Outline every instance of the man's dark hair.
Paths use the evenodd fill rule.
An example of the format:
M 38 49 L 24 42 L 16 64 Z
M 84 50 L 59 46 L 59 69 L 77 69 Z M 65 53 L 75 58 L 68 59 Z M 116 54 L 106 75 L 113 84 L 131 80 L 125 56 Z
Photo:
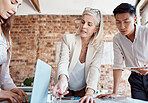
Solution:
M 135 17 L 136 15 L 136 11 L 135 6 L 131 6 L 133 5 L 126 3 L 122 3 L 116 7 L 113 12 L 114 16 L 117 14 L 122 13 L 130 13 L 130 15 Z

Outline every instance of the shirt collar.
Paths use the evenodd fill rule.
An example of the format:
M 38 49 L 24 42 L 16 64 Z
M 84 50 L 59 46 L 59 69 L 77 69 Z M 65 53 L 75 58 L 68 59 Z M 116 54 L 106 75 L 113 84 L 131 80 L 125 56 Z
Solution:
M 138 31 L 139 27 L 136 23 L 135 25 L 136 26 L 135 33 L 135 40 L 137 37 L 138 33 L 139 29 Z

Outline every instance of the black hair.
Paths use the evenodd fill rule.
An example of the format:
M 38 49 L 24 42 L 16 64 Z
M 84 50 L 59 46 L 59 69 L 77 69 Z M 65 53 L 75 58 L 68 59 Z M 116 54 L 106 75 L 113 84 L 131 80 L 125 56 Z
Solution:
M 136 15 L 136 10 L 135 6 L 131 6 L 133 5 L 126 3 L 122 3 L 116 7 L 113 12 L 114 16 L 119 13 L 130 13 L 130 15 L 135 17 Z

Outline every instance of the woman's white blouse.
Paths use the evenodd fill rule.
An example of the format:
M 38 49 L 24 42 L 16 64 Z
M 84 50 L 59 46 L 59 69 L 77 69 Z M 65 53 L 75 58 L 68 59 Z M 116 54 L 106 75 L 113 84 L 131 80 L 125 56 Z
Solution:
M 80 63 L 79 59 L 77 63 L 75 66 L 70 75 L 69 82 L 69 89 L 74 91 L 78 91 L 86 87 L 85 72 L 85 63 Z
M 16 87 L 10 75 L 9 70 L 10 58 L 11 60 L 10 50 L 8 50 L 9 47 L 8 42 L 7 42 L 5 37 L 3 33 L 2 36 L 0 33 L 0 88 L 4 90 L 10 90 L 14 88 L 16 88 Z
M 7 58 L 7 51 L 8 47 L 6 39 L 3 33 L 2 32 L 2 36 L 0 33 L 0 65 L 6 62 Z

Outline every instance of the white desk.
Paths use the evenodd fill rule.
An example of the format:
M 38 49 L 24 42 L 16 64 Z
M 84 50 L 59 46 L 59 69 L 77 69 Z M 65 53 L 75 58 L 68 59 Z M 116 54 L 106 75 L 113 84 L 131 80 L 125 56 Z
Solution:
M 102 100 L 104 99 L 99 99 L 95 98 L 96 103 L 148 103 L 148 101 L 145 101 L 134 99 L 127 97 L 126 98 L 122 98 L 110 99 L 106 99 Z M 60 100 L 62 101 L 58 100 L 54 100 L 56 101 L 48 102 L 46 103 L 79 103 L 78 100 Z M 9 103 L 7 102 L 0 102 L 3 103 Z
M 123 98 L 119 97 L 121 98 L 111 99 L 99 99 L 95 98 L 96 103 L 148 103 L 147 101 L 145 101 L 134 99 L 127 97 L 125 98 L 121 97 Z M 63 100 L 59 101 L 61 100 L 55 100 L 57 101 L 47 102 L 48 103 L 79 103 L 78 100 Z

